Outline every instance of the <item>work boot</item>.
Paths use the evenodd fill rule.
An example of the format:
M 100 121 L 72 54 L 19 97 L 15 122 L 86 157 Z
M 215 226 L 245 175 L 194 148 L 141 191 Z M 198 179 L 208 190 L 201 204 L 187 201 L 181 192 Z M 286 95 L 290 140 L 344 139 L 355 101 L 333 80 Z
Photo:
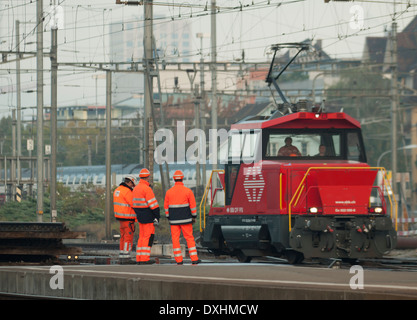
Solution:
M 151 259 L 152 260 L 144 261 L 139 262 L 140 265 L 147 265 L 154 264 L 155 262 L 155 260 Z
M 179 262 L 177 262 L 177 265 L 183 265 L 183 261 Z
M 202 262 L 201 261 L 199 258 L 198 260 L 192 261 L 192 265 L 196 265 Z

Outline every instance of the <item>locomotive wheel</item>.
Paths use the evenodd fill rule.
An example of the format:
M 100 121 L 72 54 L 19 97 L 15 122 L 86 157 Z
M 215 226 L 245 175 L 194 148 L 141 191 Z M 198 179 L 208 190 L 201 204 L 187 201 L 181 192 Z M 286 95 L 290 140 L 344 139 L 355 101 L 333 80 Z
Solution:
M 294 250 L 288 250 L 285 252 L 285 256 L 289 263 L 292 264 L 297 264 L 301 263 L 304 259 L 304 254 Z
M 252 257 L 249 257 L 244 254 L 241 250 L 237 250 L 236 255 L 237 258 L 239 262 L 244 263 L 250 263 L 252 259 Z

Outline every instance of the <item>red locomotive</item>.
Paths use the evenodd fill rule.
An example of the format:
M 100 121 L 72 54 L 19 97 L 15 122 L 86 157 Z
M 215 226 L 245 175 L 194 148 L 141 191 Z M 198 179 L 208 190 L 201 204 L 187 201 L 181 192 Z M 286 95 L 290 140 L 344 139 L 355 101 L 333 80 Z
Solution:
M 212 175 L 202 203 L 201 230 L 201 244 L 217 254 L 229 254 L 247 262 L 254 256 L 284 256 L 292 263 L 301 262 L 304 257 L 312 257 L 351 259 L 380 257 L 396 246 L 396 232 L 392 223 L 395 204 L 391 198 L 389 186 L 376 184 L 377 171 L 385 172 L 384 168 L 373 168 L 366 164 L 366 156 L 359 122 L 344 113 L 297 112 L 272 119 L 261 121 L 243 121 L 232 126 L 229 142 L 229 158 L 224 170 L 219 170 Z M 207 216 L 203 212 L 208 198 L 211 205 Z M 389 199 L 390 205 L 386 203 L 385 198 Z
M 300 262 L 305 258 L 334 258 L 350 260 L 380 257 L 395 247 L 397 239 L 396 231 L 392 223 L 396 210 L 395 198 L 391 198 L 391 190 L 385 178 L 378 184 L 377 173 L 381 172 L 380 178 L 386 176 L 384 168 L 373 168 L 368 165 L 359 121 L 344 113 L 307 112 L 304 104 L 298 113 L 288 102 L 277 84 L 277 80 L 299 53 L 309 48 L 303 44 L 274 45 L 275 52 L 283 47 L 299 47 L 298 52 L 285 67 L 274 76 L 274 58 L 265 82 L 274 85 L 284 103 L 282 108 L 266 119 L 246 119 L 232 126 L 228 144 L 228 159 L 224 170 L 218 170 L 212 175 L 200 206 L 201 244 L 216 254 L 228 254 L 236 257 L 241 261 L 248 262 L 255 256 L 284 256 L 292 263 Z M 208 202 L 211 206 L 207 215 L 205 209 Z

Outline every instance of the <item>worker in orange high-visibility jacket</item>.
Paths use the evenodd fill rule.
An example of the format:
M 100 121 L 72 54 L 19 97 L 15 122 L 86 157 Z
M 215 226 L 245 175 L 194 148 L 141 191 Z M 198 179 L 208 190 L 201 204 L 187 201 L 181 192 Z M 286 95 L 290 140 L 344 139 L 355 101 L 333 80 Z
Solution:
M 136 260 L 138 264 L 152 264 L 156 261 L 150 259 L 151 248 L 153 243 L 155 231 L 154 223 L 157 224 L 160 218 L 160 209 L 154 193 L 149 184 L 150 173 L 148 169 L 145 168 L 140 171 L 139 176 L 140 180 L 133 191 L 133 208 L 136 213 L 137 219 L 139 223 L 139 237 L 136 252 Z
M 192 225 L 195 221 L 197 214 L 195 197 L 192 191 L 188 188 L 184 186 L 183 181 L 184 176 L 181 170 L 177 170 L 174 174 L 175 185 L 166 192 L 164 203 L 164 207 L 166 216 L 169 220 L 170 223 L 174 257 L 178 265 L 183 264 L 183 258 L 180 245 L 180 236 L 181 230 L 187 242 L 188 249 L 192 264 L 197 264 L 201 262 L 198 258 L 196 246 L 194 238 Z
M 135 185 L 135 177 L 132 175 L 127 175 L 124 179 L 122 183 L 115 189 L 113 196 L 113 202 L 114 214 L 115 218 L 119 221 L 120 227 L 120 234 L 119 257 L 123 262 L 125 258 L 126 259 L 130 258 L 130 253 L 132 249 L 135 227 L 136 214 L 132 207 L 133 203 L 132 202 L 132 192 Z

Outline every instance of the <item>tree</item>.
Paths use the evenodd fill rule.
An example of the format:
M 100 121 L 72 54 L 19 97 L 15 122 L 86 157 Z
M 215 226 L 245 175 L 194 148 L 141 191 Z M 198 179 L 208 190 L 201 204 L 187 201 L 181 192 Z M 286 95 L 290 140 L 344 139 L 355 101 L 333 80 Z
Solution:
M 326 91 L 327 100 L 326 105 L 330 107 L 336 107 L 340 111 L 343 107 L 343 111 L 355 118 L 361 122 L 364 140 L 367 151 L 368 163 L 376 166 L 379 155 L 390 148 L 391 144 L 390 137 L 391 137 L 390 110 L 390 81 L 383 78 L 382 73 L 371 68 L 365 65 L 359 68 L 342 72 L 339 82 L 334 85 L 329 87 Z M 389 158 L 386 158 L 382 165 L 388 165 Z
M 12 142 L 11 138 L 12 128 L 12 120 L 10 116 L 9 117 L 0 119 L 0 152 L 2 155 L 11 154 L 12 152 Z
M 105 127 L 87 127 L 87 122 L 78 121 L 77 125 L 69 123 L 67 127 L 58 127 L 57 162 L 58 166 L 83 166 L 88 165 L 90 156 L 92 165 L 105 165 Z M 140 129 L 138 129 L 139 119 L 133 120 L 134 127 L 123 124 L 120 128 L 112 128 L 111 145 L 111 160 L 112 164 L 125 164 L 138 163 L 140 148 L 140 140 L 139 135 Z M 0 118 L 0 155 L 12 155 L 12 117 Z M 27 139 L 36 137 L 36 127 L 33 123 L 22 127 L 22 143 L 21 145 L 22 155 L 27 156 L 26 145 Z M 50 144 L 50 131 L 49 122 L 44 125 L 44 145 Z M 32 155 L 35 155 L 37 147 L 35 143 Z M 29 163 L 23 162 L 21 167 L 28 167 Z

